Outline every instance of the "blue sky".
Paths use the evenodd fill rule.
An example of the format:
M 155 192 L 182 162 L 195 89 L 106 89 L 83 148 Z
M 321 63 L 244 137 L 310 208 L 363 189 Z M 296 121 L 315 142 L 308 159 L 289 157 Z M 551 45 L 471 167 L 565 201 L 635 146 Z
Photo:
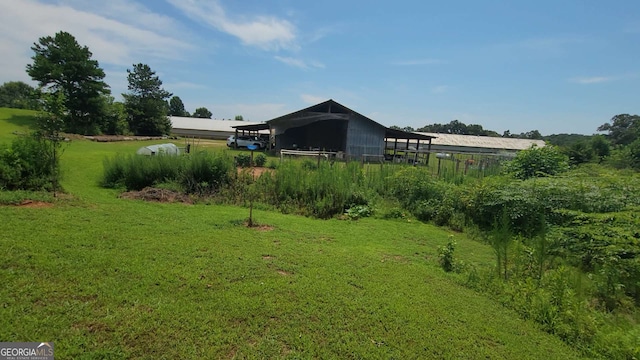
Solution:
M 640 1 L 563 0 L 559 1 L 384 1 L 206 0 L 115 0 L 103 1 L 59 0 L 0 0 L 0 83 L 13 80 L 30 81 L 24 70 L 32 55 L 30 47 L 38 38 L 63 30 L 72 33 L 82 45 L 87 45 L 106 72 L 114 96 L 126 91 L 126 69 L 139 62 L 148 64 L 162 79 L 167 90 L 182 98 L 189 112 L 204 105 L 219 119 L 243 115 L 246 120 L 264 121 L 331 98 L 383 124 L 418 127 L 437 122 L 446 123 L 455 119 L 501 132 L 508 129 L 513 133 L 536 129 L 543 133 L 594 133 L 597 127 L 619 113 L 639 114 L 640 46 Z

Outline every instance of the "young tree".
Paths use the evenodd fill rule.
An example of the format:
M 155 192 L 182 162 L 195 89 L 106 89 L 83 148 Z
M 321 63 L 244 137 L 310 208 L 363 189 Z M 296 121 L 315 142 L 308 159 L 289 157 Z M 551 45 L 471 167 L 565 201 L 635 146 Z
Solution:
M 64 138 L 61 134 L 64 124 L 64 116 L 67 111 L 65 107 L 65 99 L 62 92 L 48 93 L 43 94 L 44 106 L 44 112 L 40 114 L 37 119 L 37 123 L 38 129 L 35 134 L 36 138 L 44 143 L 44 153 L 40 155 L 45 159 L 48 169 L 47 173 L 51 174 L 51 181 L 53 192 L 55 198 L 58 188 L 60 174 L 59 169 L 59 159 L 62 153 L 62 146 Z
M 185 109 L 184 103 L 182 102 L 181 98 L 177 96 L 174 96 L 170 99 L 169 104 L 169 115 L 174 116 L 189 117 L 190 115 Z
M 0 86 L 0 107 L 4 107 L 24 109 L 37 110 L 40 108 L 39 99 L 36 89 L 26 83 L 19 81 L 10 81 L 12 82 L 7 82 Z
M 33 63 L 27 65 L 26 71 L 32 79 L 38 82 L 41 87 L 49 88 L 53 93 L 61 93 L 64 97 L 66 112 L 64 116 L 64 129 L 69 132 L 91 134 L 99 132 L 102 124 L 98 123 L 103 117 L 104 110 L 101 96 L 110 93 L 109 87 L 103 80 L 106 74 L 99 66 L 98 61 L 91 59 L 92 55 L 87 46 L 80 46 L 72 35 L 66 32 L 57 32 L 54 37 L 49 36 L 40 38 L 31 48 L 34 52 Z
M 202 118 L 209 118 L 209 120 L 212 116 L 212 112 L 210 111 L 205 107 L 199 107 L 201 108 L 197 108 L 193 114 L 193 117 Z
M 133 70 L 127 69 L 129 86 L 128 84 L 129 93 L 122 95 L 125 100 L 125 107 L 128 117 L 129 127 L 132 132 L 137 135 L 156 135 L 169 134 L 171 130 L 171 123 L 168 117 L 168 106 L 166 101 L 172 94 L 162 88 L 162 82 L 152 69 L 146 64 L 139 63 L 133 65 Z

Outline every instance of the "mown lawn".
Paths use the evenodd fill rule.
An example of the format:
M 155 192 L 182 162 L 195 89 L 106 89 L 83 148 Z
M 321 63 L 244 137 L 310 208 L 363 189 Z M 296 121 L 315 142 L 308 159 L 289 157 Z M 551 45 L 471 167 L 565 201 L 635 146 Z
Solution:
M 256 210 L 257 222 L 270 226 L 256 229 L 241 225 L 249 210 L 233 206 L 162 204 L 117 199 L 117 192 L 98 187 L 103 158 L 116 152 L 134 152 L 142 143 L 97 143 L 74 140 L 63 153 L 64 187 L 71 196 L 56 201 L 52 207 L 31 208 L 0 205 L 0 341 L 55 341 L 56 358 L 167 358 L 269 359 L 274 358 L 402 359 L 449 358 L 570 359 L 580 354 L 497 303 L 461 286 L 438 266 L 437 249 L 453 236 L 459 243 L 455 254 L 468 263 L 492 263 L 492 249 L 459 235 L 416 221 L 367 219 L 357 221 L 319 220 Z M 12 129 L 26 126 L 8 121 L 0 111 L 0 141 L 10 141 Z

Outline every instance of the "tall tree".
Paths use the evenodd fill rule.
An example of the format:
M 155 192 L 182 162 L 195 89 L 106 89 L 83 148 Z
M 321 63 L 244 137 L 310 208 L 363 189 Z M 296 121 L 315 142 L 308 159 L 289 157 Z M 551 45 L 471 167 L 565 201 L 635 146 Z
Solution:
M 210 111 L 205 107 L 199 107 L 201 108 L 197 108 L 193 114 L 193 117 L 202 118 L 209 118 L 209 120 L 212 116 L 212 112 Z
M 613 145 L 618 146 L 622 146 L 630 144 L 640 137 L 640 116 L 636 115 L 620 114 L 613 117 L 610 121 L 610 123 L 606 123 L 597 128 L 598 131 L 603 132 L 608 132 L 607 136 Z
M 4 83 L 0 87 L 0 107 L 4 107 L 24 109 L 38 110 L 40 106 L 36 89 L 28 84 L 21 81 L 12 81 Z
M 236 121 L 243 121 L 244 119 L 242 115 L 236 115 L 235 118 Z
M 110 93 L 109 87 L 103 80 L 105 75 L 97 60 L 91 60 L 92 54 L 86 46 L 79 45 L 74 36 L 66 32 L 57 32 L 54 37 L 49 36 L 40 38 L 31 48 L 34 52 L 33 63 L 27 65 L 26 70 L 33 80 L 38 82 L 41 87 L 47 88 L 53 93 L 62 93 L 67 111 L 64 117 L 64 127 L 66 131 L 87 134 L 99 133 L 103 124 L 97 123 L 103 119 L 104 110 L 101 96 Z
M 169 115 L 174 116 L 180 116 L 189 117 L 190 115 L 185 109 L 184 103 L 182 102 L 181 98 L 177 96 L 172 96 L 169 102 Z
M 171 123 L 168 117 L 168 106 L 166 100 L 173 95 L 162 88 L 162 82 L 152 69 L 146 64 L 139 63 L 133 65 L 133 70 L 127 69 L 128 77 L 128 87 L 129 93 L 122 94 L 125 101 L 125 107 L 128 117 L 129 127 L 132 132 L 137 135 L 154 135 L 169 134 L 171 130 Z

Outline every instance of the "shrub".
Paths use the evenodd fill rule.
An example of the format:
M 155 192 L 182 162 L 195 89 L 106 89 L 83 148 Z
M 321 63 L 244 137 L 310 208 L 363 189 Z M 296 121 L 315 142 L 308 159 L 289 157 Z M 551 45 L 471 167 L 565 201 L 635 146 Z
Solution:
M 12 142 L 11 147 L 4 146 L 0 146 L 0 189 L 13 190 L 51 190 L 53 175 L 57 176 L 59 165 L 56 159 L 51 159 L 51 153 L 48 146 L 45 141 L 34 136 L 22 136 L 17 138 Z M 50 165 L 55 161 L 54 168 Z
M 505 165 L 505 171 L 514 177 L 523 180 L 535 177 L 552 176 L 568 170 L 568 160 L 567 156 L 562 154 L 555 146 L 548 145 L 543 147 L 538 147 L 534 146 L 529 149 L 518 152 L 515 158 Z
M 369 217 L 374 214 L 372 213 L 374 212 L 372 208 L 367 205 L 357 205 L 350 207 L 345 213 L 346 216 L 351 219 L 354 220 L 365 217 Z
M 236 165 L 242 167 L 250 167 L 251 165 L 251 156 L 247 154 L 238 154 L 235 158 Z
M 451 239 L 446 245 L 438 248 L 439 256 L 439 262 L 443 269 L 447 272 L 451 272 L 455 270 L 454 255 L 455 248 L 456 244 L 455 240 Z
M 263 154 L 257 154 L 254 159 L 255 165 L 255 166 L 259 167 L 263 167 L 265 164 L 267 160 L 267 157 Z
M 396 173 L 391 177 L 389 186 L 391 195 L 395 197 L 402 205 L 419 219 L 423 221 L 427 221 L 433 219 L 437 213 L 441 202 L 448 187 L 453 185 L 448 184 L 431 176 L 427 169 L 421 169 L 412 167 L 403 169 Z

